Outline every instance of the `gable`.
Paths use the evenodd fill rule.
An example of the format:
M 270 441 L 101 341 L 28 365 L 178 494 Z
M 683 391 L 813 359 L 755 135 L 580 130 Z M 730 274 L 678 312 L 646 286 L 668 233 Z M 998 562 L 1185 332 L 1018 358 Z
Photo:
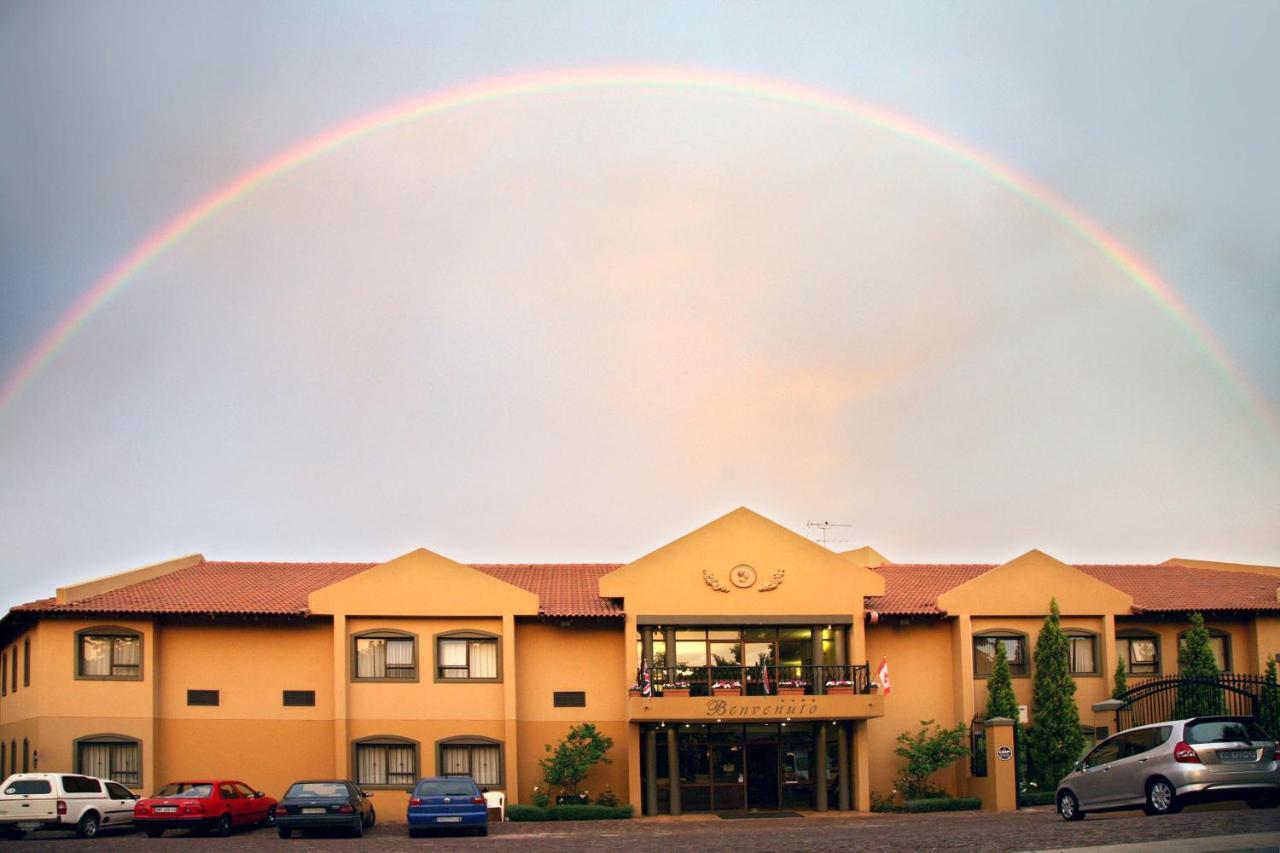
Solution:
M 862 614 L 864 596 L 881 595 L 884 590 L 883 577 L 746 508 L 740 508 L 600 578 L 599 589 L 602 597 L 623 599 L 626 612 L 636 614 L 753 615 L 757 616 Z M 738 575 L 736 568 L 746 566 L 750 570 Z
M 999 616 L 1048 614 L 1050 597 L 1056 598 L 1062 615 L 1111 613 L 1129 614 L 1134 602 L 1130 595 L 1040 551 L 1034 549 L 1008 562 L 994 568 L 939 595 L 937 599 L 937 607 L 949 614 L 975 614 Z
M 418 549 L 311 593 L 309 597 L 309 610 L 314 614 L 366 614 L 416 616 L 480 616 L 506 614 L 537 615 L 539 607 L 538 595 L 424 549 Z

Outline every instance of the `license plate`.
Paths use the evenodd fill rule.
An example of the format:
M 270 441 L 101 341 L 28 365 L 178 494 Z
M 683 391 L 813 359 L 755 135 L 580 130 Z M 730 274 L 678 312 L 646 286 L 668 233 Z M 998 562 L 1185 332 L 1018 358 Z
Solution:
M 461 822 L 461 817 L 457 816 L 442 816 L 436 818 L 437 822 L 442 823 L 456 823 Z
M 322 814 L 328 811 L 324 808 L 316 807 L 310 807 L 306 808 L 302 808 L 300 813 L 307 814 Z
M 176 813 L 178 807 L 172 806 L 158 806 L 153 809 L 157 813 Z
M 1257 756 L 1256 750 L 1250 749 L 1238 749 L 1234 750 L 1218 750 L 1219 759 L 1224 762 L 1251 762 L 1255 760 Z

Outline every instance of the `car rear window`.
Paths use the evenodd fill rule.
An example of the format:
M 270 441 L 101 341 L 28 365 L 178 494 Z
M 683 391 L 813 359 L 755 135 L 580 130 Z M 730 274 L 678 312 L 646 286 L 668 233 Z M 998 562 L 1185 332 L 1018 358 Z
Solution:
M 62 779 L 62 786 L 65 792 L 69 794 L 74 793 L 102 793 L 102 787 L 98 780 L 89 777 L 79 776 L 64 776 Z
M 1194 722 L 1187 726 L 1184 736 L 1185 741 L 1190 745 L 1229 741 L 1270 741 L 1270 737 L 1257 723 L 1250 719 L 1227 719 L 1205 720 Z
M 51 784 L 45 780 L 18 780 L 5 787 L 4 792 L 7 795 L 19 795 L 48 794 L 52 793 Z
M 347 788 L 343 783 L 327 782 L 312 782 L 308 783 L 295 783 L 286 793 L 285 798 L 318 798 L 345 797 L 350 794 Z
M 471 795 L 476 794 L 477 790 L 473 783 L 469 780 L 454 780 L 425 781 L 420 783 L 415 793 L 418 797 L 427 796 L 448 796 Z
M 156 793 L 155 797 L 176 798 L 209 798 L 212 793 L 212 786 L 208 784 L 173 783 L 163 787 Z

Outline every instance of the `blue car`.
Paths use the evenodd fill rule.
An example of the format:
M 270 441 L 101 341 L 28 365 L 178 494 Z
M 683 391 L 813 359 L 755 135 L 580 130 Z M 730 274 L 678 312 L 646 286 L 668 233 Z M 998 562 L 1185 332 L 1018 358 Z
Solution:
M 470 777 L 428 777 L 419 781 L 412 792 L 407 811 L 407 819 L 410 837 L 421 837 L 428 829 L 443 830 L 469 830 L 477 835 L 483 836 L 488 834 L 488 815 L 485 797 L 480 789 Z

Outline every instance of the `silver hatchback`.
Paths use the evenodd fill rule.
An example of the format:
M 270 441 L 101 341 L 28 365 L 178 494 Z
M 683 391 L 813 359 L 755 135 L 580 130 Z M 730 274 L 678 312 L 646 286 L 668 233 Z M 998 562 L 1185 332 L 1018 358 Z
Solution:
M 1081 820 L 1087 812 L 1140 807 L 1150 816 L 1178 812 L 1185 803 L 1215 800 L 1243 799 L 1252 807 L 1274 807 L 1280 803 L 1280 764 L 1277 760 L 1277 743 L 1250 717 L 1211 716 L 1161 723 L 1126 730 L 1096 745 L 1059 784 L 1056 794 L 1058 810 L 1065 820 Z

